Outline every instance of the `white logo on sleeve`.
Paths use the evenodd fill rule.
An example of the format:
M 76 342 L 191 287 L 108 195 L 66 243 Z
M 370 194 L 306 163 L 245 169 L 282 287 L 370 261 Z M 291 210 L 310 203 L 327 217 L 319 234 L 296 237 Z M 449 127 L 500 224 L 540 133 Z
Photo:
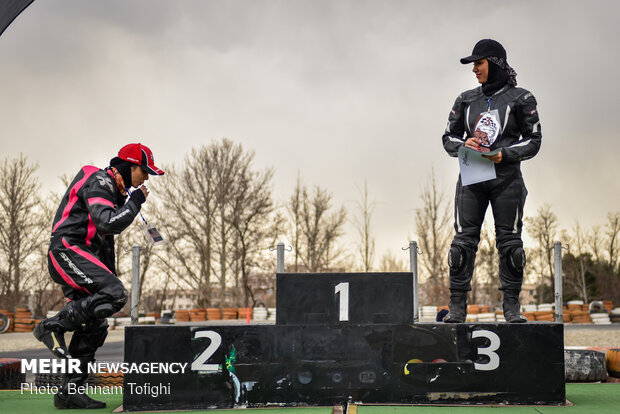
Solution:
M 110 191 L 110 192 L 114 192 L 114 190 L 111 179 L 109 177 L 105 177 L 97 176 L 98 181 L 101 186 L 107 186 Z

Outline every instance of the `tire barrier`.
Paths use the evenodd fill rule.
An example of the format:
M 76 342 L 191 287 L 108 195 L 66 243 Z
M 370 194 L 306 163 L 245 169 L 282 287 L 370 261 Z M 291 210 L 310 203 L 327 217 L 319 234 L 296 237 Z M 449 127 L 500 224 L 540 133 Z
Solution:
M 5 314 L 1 313 L 0 314 L 0 334 L 8 331 L 10 326 L 10 319 Z
M 620 348 L 611 348 L 607 350 L 606 361 L 606 365 L 609 375 L 616 378 L 620 378 Z
M 566 382 L 592 382 L 603 381 L 607 378 L 606 361 L 605 353 L 591 350 L 564 350 Z
M 5 358 L 0 358 L 0 390 L 20 389 L 20 384 L 26 381 L 26 375 L 21 373 L 21 359 Z

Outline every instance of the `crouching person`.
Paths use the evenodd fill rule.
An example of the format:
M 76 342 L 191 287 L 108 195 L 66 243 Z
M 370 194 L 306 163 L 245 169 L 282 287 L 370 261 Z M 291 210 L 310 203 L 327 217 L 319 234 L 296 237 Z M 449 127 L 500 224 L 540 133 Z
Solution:
M 143 185 L 150 175 L 164 175 L 163 171 L 155 166 L 152 153 L 149 148 L 141 144 L 125 145 L 104 170 L 91 166 L 83 167 L 72 182 L 63 197 L 54 219 L 48 257 L 48 267 L 52 279 L 61 286 L 68 303 L 58 314 L 39 323 L 32 333 L 58 358 L 74 358 L 80 361 L 80 373 L 66 373 L 61 389 L 54 397 L 54 405 L 58 408 L 104 408 L 106 403 L 92 399 L 84 393 L 74 391 L 82 388 L 88 376 L 87 364 L 93 362 L 98 348 L 102 346 L 106 338 L 108 325 L 106 318 L 121 309 L 127 301 L 127 291 L 116 275 L 114 251 L 114 235 L 119 234 L 131 224 L 148 196 L 148 189 Z M 68 349 L 64 337 L 65 332 L 74 332 Z M 130 196 L 130 186 L 135 189 Z

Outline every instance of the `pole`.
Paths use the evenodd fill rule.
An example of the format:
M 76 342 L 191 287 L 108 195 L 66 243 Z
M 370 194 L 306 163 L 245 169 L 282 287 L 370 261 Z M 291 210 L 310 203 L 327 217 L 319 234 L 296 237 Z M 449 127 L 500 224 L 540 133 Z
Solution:
M 277 245 L 277 273 L 283 273 L 284 271 L 284 243 L 282 242 L 278 242 Z
M 409 247 L 410 255 L 410 267 L 413 277 L 413 317 L 414 323 L 419 321 L 418 308 L 418 264 L 417 262 L 418 246 L 416 241 L 410 241 Z
M 131 295 L 130 314 L 131 320 L 131 324 L 134 325 L 138 323 L 139 294 L 140 287 L 139 284 L 139 272 L 140 267 L 139 263 L 140 259 L 140 245 L 132 245 L 132 274 Z
M 555 272 L 554 276 L 555 298 L 555 321 L 559 323 L 563 323 L 562 293 L 562 246 L 561 242 L 557 241 L 554 244 L 554 262 Z

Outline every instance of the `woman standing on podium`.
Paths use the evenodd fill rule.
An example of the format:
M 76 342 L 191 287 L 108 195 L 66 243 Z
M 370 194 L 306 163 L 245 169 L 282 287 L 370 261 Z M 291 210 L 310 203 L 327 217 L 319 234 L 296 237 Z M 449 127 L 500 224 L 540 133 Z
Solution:
M 520 323 L 528 321 L 520 312 L 519 296 L 521 289 L 526 258 L 521 236 L 523 209 L 527 193 L 520 169 L 521 162 L 535 156 L 540 148 L 542 138 L 536 100 L 532 94 L 525 89 L 517 87 L 516 72 L 508 65 L 506 51 L 498 41 L 484 38 L 476 44 L 471 55 L 460 60 L 462 64 L 473 63 L 473 72 L 481 86 L 458 95 L 449 116 L 447 128 L 443 136 L 443 146 L 450 156 L 457 157 L 460 148 L 464 146 L 480 152 L 491 152 L 495 155 L 482 155 L 494 163 L 496 178 L 478 183 L 463 186 L 460 175 L 457 182 L 455 201 L 455 235 L 449 251 L 448 260 L 450 272 L 450 310 L 443 320 L 449 323 L 465 322 L 467 311 L 467 293 L 471 288 L 471 282 L 481 229 L 487 207 L 491 204 L 495 222 L 496 244 L 499 254 L 499 270 L 500 288 L 503 292 L 503 308 L 506 321 L 510 323 Z

